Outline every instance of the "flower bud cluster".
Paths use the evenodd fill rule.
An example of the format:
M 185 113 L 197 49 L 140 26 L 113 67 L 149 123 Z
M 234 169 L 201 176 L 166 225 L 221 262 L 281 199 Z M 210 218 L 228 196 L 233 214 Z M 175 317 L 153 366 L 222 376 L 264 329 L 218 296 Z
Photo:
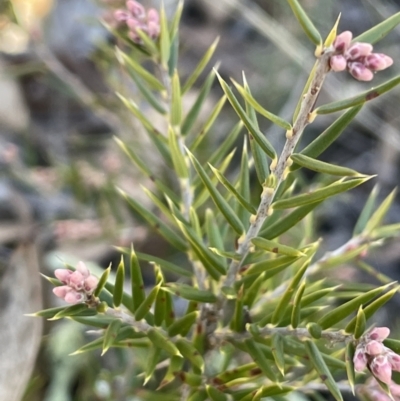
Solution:
M 390 333 L 389 329 L 385 327 L 376 327 L 363 336 L 356 348 L 354 359 L 354 367 L 357 372 L 362 372 L 367 366 L 375 378 L 389 385 L 392 383 L 391 377 L 392 375 L 392 371 L 400 371 L 400 356 L 390 349 L 383 345 L 383 341 L 387 338 Z
M 59 269 L 55 270 L 55 276 L 60 280 L 63 285 L 54 288 L 53 293 L 57 296 L 63 299 L 68 303 L 75 304 L 86 302 L 90 298 L 97 286 L 98 280 L 95 276 L 91 275 L 89 270 L 81 260 L 78 264 L 75 271 L 64 269 Z
M 377 53 L 372 53 L 373 47 L 370 43 L 356 42 L 351 45 L 352 35 L 351 31 L 346 31 L 337 36 L 333 44 L 335 53 L 330 59 L 330 66 L 333 71 L 342 71 L 347 69 L 354 78 L 360 81 L 368 81 L 372 80 L 375 72 L 383 70 L 387 68 L 393 64 L 393 59 L 385 54 Z
M 157 10 L 153 8 L 148 9 L 147 12 L 143 6 L 138 2 L 134 0 L 128 0 L 126 3 L 126 10 L 115 10 L 114 17 L 117 22 L 121 24 L 125 24 L 128 28 L 129 33 L 128 34 L 131 39 L 136 43 L 140 44 L 142 41 L 137 31 L 140 30 L 147 34 L 153 40 L 159 36 L 160 32 L 160 27 L 159 14 Z

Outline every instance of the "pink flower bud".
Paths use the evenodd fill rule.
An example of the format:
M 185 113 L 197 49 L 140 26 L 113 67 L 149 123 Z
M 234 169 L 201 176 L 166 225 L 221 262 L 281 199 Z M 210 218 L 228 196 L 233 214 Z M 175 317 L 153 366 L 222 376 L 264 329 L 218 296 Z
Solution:
M 140 21 L 134 18 L 131 17 L 127 19 L 126 23 L 128 27 L 130 30 L 135 32 L 137 28 L 142 29 L 143 25 Z
M 60 280 L 63 284 L 68 284 L 69 282 L 70 276 L 71 276 L 73 272 L 71 270 L 65 269 L 56 269 L 54 273 L 56 278 Z
M 352 60 L 357 60 L 362 57 L 368 56 L 372 51 L 373 50 L 373 46 L 372 45 L 368 43 L 364 43 L 356 42 L 346 51 L 345 56 L 347 59 Z
M 346 69 L 347 63 L 347 62 L 343 55 L 333 55 L 330 59 L 330 65 L 332 70 L 336 72 L 342 71 Z
M 383 382 L 390 385 L 391 381 L 392 369 L 390 364 L 386 356 L 382 355 L 379 355 L 373 359 L 370 365 L 370 367 L 371 371 L 376 378 Z
M 364 63 L 366 67 L 373 71 L 379 71 L 383 70 L 387 68 L 393 64 L 393 59 L 390 57 L 384 54 L 376 53 L 372 53 L 365 58 Z
M 352 32 L 348 31 L 345 31 L 338 35 L 335 40 L 333 44 L 334 47 L 337 52 L 342 53 L 346 51 L 350 44 L 352 39 Z
M 76 304 L 84 302 L 85 298 L 84 294 L 81 293 L 73 290 L 71 290 L 65 295 L 64 300 L 68 303 L 72 304 Z
M 353 359 L 355 371 L 360 372 L 364 370 L 366 368 L 367 364 L 367 357 L 366 355 L 363 347 L 357 346 L 355 354 Z
M 91 294 L 96 288 L 98 284 L 98 280 L 95 276 L 91 275 L 85 279 L 84 282 L 84 290 L 89 294 Z
M 78 271 L 76 271 L 72 273 L 69 280 L 69 284 L 71 288 L 78 291 L 82 289 L 83 289 L 84 281 L 84 276 Z
M 135 17 L 141 19 L 145 18 L 145 8 L 141 4 L 136 1 L 132 0 L 128 0 L 126 3 L 126 6 L 134 18 Z
M 123 10 L 116 10 L 114 13 L 114 19 L 118 22 L 123 22 L 127 20 L 129 16 L 127 12 Z
M 371 339 L 369 340 L 374 340 L 382 342 L 384 340 L 388 337 L 390 333 L 390 329 L 386 327 L 376 327 L 367 333 L 366 338 Z
M 372 356 L 376 356 L 382 353 L 384 349 L 384 347 L 382 343 L 374 340 L 370 340 L 365 346 L 365 349 L 366 353 Z
M 159 14 L 157 10 L 153 8 L 150 8 L 147 13 L 147 21 L 149 22 L 153 22 L 157 24 L 159 24 Z
M 53 287 L 53 292 L 57 297 L 62 298 L 64 299 L 67 293 L 71 290 L 69 286 L 58 286 L 54 288 Z
M 399 371 L 400 373 L 400 356 L 390 350 L 390 351 L 387 355 L 387 356 L 392 368 L 392 370 Z
M 351 75 L 356 79 L 360 81 L 370 81 L 372 80 L 374 75 L 371 70 L 370 70 L 363 64 L 359 62 L 351 62 L 353 63 L 348 63 L 348 68 Z
M 160 25 L 157 23 L 150 21 L 149 23 L 148 21 L 147 30 L 148 36 L 153 39 L 155 39 L 159 36 L 160 32 Z
M 80 261 L 79 261 L 76 267 L 76 271 L 80 272 L 83 276 L 85 278 L 89 277 L 90 276 L 90 272 L 88 268 L 86 266 L 84 262 Z

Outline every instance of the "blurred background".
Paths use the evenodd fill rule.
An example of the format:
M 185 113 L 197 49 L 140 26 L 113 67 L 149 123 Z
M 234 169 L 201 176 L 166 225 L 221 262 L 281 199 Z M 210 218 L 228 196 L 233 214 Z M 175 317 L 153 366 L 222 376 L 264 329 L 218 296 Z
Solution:
M 136 96 L 138 91 L 114 58 L 115 39 L 99 20 L 111 23 L 114 10 L 125 5 L 121 0 L 1 0 L 0 6 L 0 399 L 10 401 L 80 401 L 129 401 L 152 398 L 140 388 L 141 379 L 133 374 L 145 355 L 114 351 L 101 359 L 98 352 L 67 356 L 93 337 L 72 321 L 55 324 L 22 315 L 57 305 L 48 283 L 40 279 L 38 272 L 49 275 L 65 262 L 73 263 L 83 259 L 95 272 L 120 259 L 114 246 L 128 246 L 134 240 L 137 249 L 172 259 L 176 257 L 164 242 L 124 208 L 114 189 L 118 185 L 150 208 L 150 202 L 140 189 L 140 185 L 149 185 L 123 156 L 111 137 L 116 135 L 141 148 L 142 157 L 167 180 L 169 173 L 162 165 L 139 125 L 125 110 L 114 91 Z M 231 77 L 239 81 L 244 71 L 253 94 L 267 109 L 289 120 L 314 61 L 313 51 L 285 1 L 279 0 L 187 0 L 182 19 L 179 68 L 183 80 L 188 76 L 216 37 L 221 38 L 212 63 L 220 62 L 219 72 L 226 81 Z M 378 174 L 375 179 L 316 210 L 315 232 L 324 238 L 322 252 L 335 249 L 351 238 L 354 225 L 373 186 L 379 185 L 381 200 L 398 184 L 400 163 L 400 91 L 396 90 L 368 104 L 337 142 L 321 156 L 322 160 L 347 166 L 366 174 Z M 341 12 L 339 31 L 351 30 L 355 36 L 400 10 L 400 0 L 303 0 L 302 4 L 320 31 L 326 36 Z M 329 76 L 319 99 L 322 103 L 348 97 L 370 88 L 372 84 L 355 81 L 347 74 L 336 73 Z M 399 277 L 400 248 L 397 240 L 392 240 L 368 256 L 370 264 L 394 279 Z M 377 75 L 374 86 L 398 74 L 400 55 L 400 27 L 375 46 L 376 51 L 388 54 L 395 60 L 394 66 Z M 226 106 L 213 129 L 211 139 L 203 147 L 205 153 L 227 133 L 238 118 Z M 324 130 L 338 115 L 329 115 L 317 119 L 305 132 L 303 143 L 308 142 Z M 281 129 L 260 120 L 262 129 L 277 149 L 281 149 L 285 138 Z M 216 84 L 202 111 L 206 117 L 222 93 Z M 388 216 L 388 223 L 400 222 L 400 204 L 398 196 Z M 360 280 L 352 266 L 344 266 L 339 273 L 346 279 Z M 398 324 L 391 310 L 379 318 L 395 329 Z M 189 109 L 203 80 L 186 96 L 184 108 Z M 143 111 L 157 122 L 147 104 L 138 101 Z M 175 8 L 175 1 L 165 0 L 167 10 L 171 15 Z M 313 182 L 313 174 L 305 174 L 302 178 L 307 185 Z M 157 7 L 159 2 L 148 0 L 143 5 Z M 365 281 L 374 281 L 369 277 L 361 277 Z

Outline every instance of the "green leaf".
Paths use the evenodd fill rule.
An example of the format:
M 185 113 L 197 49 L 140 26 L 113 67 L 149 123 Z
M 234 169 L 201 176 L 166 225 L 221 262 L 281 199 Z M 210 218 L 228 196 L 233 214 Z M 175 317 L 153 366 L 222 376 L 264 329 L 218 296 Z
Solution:
M 346 370 L 348 381 L 352 390 L 353 395 L 355 395 L 355 379 L 354 360 L 355 348 L 354 343 L 351 341 L 347 343 L 346 347 L 345 358 L 346 366 Z
M 204 360 L 203 358 L 198 351 L 191 342 L 184 338 L 181 338 L 177 339 L 175 344 L 182 355 L 191 362 L 191 364 L 202 372 L 203 372 L 204 368 Z
M 283 376 L 284 376 L 285 364 L 285 357 L 284 352 L 283 341 L 282 336 L 278 333 L 274 333 L 272 336 L 272 352 L 276 365 Z
M 156 299 L 158 293 L 162 284 L 162 281 L 155 286 L 151 290 L 148 295 L 138 307 L 135 313 L 135 319 L 138 321 L 144 318 L 151 308 Z
M 188 134 L 192 128 L 200 112 L 205 100 L 208 96 L 215 79 L 215 73 L 213 69 L 209 74 L 198 95 L 193 105 L 184 119 L 182 125 L 181 131 L 184 136 Z M 216 112 L 212 113 L 210 119 L 213 121 L 209 125 L 211 126 L 219 112 L 225 102 L 225 96 L 217 103 Z M 209 126 L 207 130 L 203 129 L 199 131 L 199 137 L 202 138 L 204 137 L 209 128 Z
M 372 215 L 368 220 L 365 227 L 363 231 L 364 234 L 370 234 L 373 230 L 379 226 L 386 215 L 394 200 L 396 195 L 397 190 L 395 189 L 388 195 L 378 208 Z
M 250 175 L 249 166 L 248 154 L 247 143 L 246 137 L 245 136 L 243 147 L 241 161 L 240 170 L 239 181 L 237 185 L 238 189 L 238 193 L 247 206 L 251 206 L 249 211 L 243 204 L 239 202 L 237 206 L 237 212 L 239 219 L 243 222 L 244 227 L 248 227 L 251 214 L 256 214 L 256 208 L 251 205 Z
M 383 344 L 391 349 L 396 353 L 399 354 L 400 352 L 400 341 L 398 340 L 388 338 L 383 341 Z
M 275 222 L 271 224 L 268 224 L 268 218 L 259 233 L 259 237 L 265 238 L 271 240 L 277 237 L 286 232 L 291 228 L 295 226 L 314 209 L 322 203 L 320 201 L 301 206 L 297 208 L 285 216 L 281 217 Z
M 217 389 L 216 388 L 209 385 L 206 385 L 206 391 L 211 401 L 226 401 L 228 400 L 227 395 Z
M 293 294 L 304 274 L 312 258 L 308 257 L 305 260 L 294 276 L 292 280 L 288 286 L 285 292 L 280 299 L 278 304 L 272 316 L 271 322 L 274 324 L 278 324 L 284 316 L 283 317 L 284 313 L 288 306 Z
M 142 30 L 138 27 L 135 31 L 138 35 L 142 41 L 144 46 L 146 49 L 151 54 L 156 58 L 160 57 L 159 51 L 153 39 L 150 38 L 147 33 Z
M 366 320 L 367 320 L 371 317 L 385 304 L 397 293 L 399 288 L 397 287 L 391 290 L 378 298 L 363 309 L 363 314 Z M 356 329 L 357 317 L 354 317 L 345 328 L 345 331 L 349 333 L 355 333 Z
M 248 91 L 234 80 L 232 78 L 232 81 L 236 88 L 242 96 L 246 102 L 247 102 L 259 113 L 263 116 L 277 125 L 287 130 L 291 130 L 292 128 L 291 124 L 283 119 L 277 116 L 263 108 Z
M 257 248 L 271 252 L 288 256 L 295 257 L 305 256 L 305 254 L 297 249 L 268 240 L 258 237 L 254 237 L 251 241 Z
M 175 344 L 157 329 L 156 328 L 152 328 L 148 330 L 147 335 L 150 340 L 155 346 L 160 348 L 167 352 L 169 354 L 173 356 L 182 356 Z
M 292 263 L 298 259 L 298 257 L 281 256 L 273 259 L 269 259 L 262 261 L 256 263 L 252 265 L 247 269 L 242 271 L 241 273 L 246 276 L 251 275 L 260 274 L 264 272 L 268 275 L 273 272 L 275 274 L 280 272 L 284 269 L 291 265 Z M 265 278 L 269 278 L 273 276 L 269 276 Z
M 211 180 L 201 165 L 190 151 L 188 149 L 188 154 L 191 161 L 195 169 L 199 175 L 202 181 L 207 188 L 215 204 L 224 216 L 227 221 L 236 232 L 240 235 L 242 235 L 244 231 L 244 228 L 240 220 L 221 194 L 217 191 Z
M 162 220 L 142 206 L 139 202 L 120 189 L 119 190 L 120 194 L 124 197 L 128 204 L 130 206 L 144 219 L 146 220 L 151 227 L 157 231 L 172 245 L 184 253 L 187 249 L 187 245 L 179 235 L 165 224 Z
M 243 303 L 250 308 L 253 304 L 257 298 L 261 296 L 261 294 L 260 290 L 262 285 L 265 281 L 265 273 L 261 273 L 251 284 L 245 292 Z
M 311 336 L 316 339 L 320 339 L 322 334 L 322 330 L 320 326 L 317 323 L 311 322 L 307 324 L 307 328 Z
M 364 334 L 366 326 L 366 317 L 364 312 L 362 306 L 360 306 L 357 313 L 356 318 L 356 320 L 354 332 L 354 339 L 358 339 Z
M 272 206 L 274 210 L 284 209 L 296 207 L 312 203 L 321 201 L 330 197 L 349 190 L 354 188 L 364 183 L 373 177 L 356 178 L 345 181 L 342 179 L 331 184 L 325 187 L 318 189 L 313 192 L 299 195 L 286 199 L 279 200 L 273 203 Z
M 62 307 L 57 307 L 45 309 L 34 313 L 25 315 L 26 316 L 43 317 L 47 319 L 49 318 L 53 318 L 57 313 L 62 311 L 66 309 L 68 307 L 64 306 L 60 306 Z
M 171 125 L 174 127 L 180 125 L 182 118 L 182 100 L 180 84 L 178 72 L 179 71 L 175 70 L 172 79 L 172 83 L 171 87 L 172 91 L 171 100 L 171 109 L 170 113 Z
M 159 361 L 161 356 L 162 350 L 161 348 L 152 346 L 151 348 L 150 346 L 149 354 L 147 358 L 147 362 L 145 370 L 145 377 L 143 385 L 146 385 L 152 377 L 156 367 Z
M 366 31 L 360 35 L 353 39 L 353 42 L 364 42 L 373 44 L 379 41 L 395 28 L 400 22 L 400 12 L 398 12 L 372 28 Z
M 271 361 L 266 358 L 263 352 L 261 352 L 260 348 L 257 342 L 253 338 L 249 338 L 244 341 L 246 347 L 249 354 L 257 365 L 260 368 L 267 378 L 274 382 L 278 381 L 274 372 L 271 367 Z
M 100 293 L 103 289 L 108 279 L 111 269 L 111 264 L 103 273 L 99 280 L 99 282 L 94 292 L 94 297 L 98 297 Z
M 178 221 L 177 223 L 178 225 L 189 242 L 193 251 L 198 258 L 202 263 L 204 267 L 213 279 L 218 280 L 221 274 L 226 274 L 225 265 L 222 263 L 220 258 L 212 253 L 204 244 L 201 238 L 199 238 L 193 230 L 189 227 L 185 225 Z
M 353 236 L 356 236 L 360 234 L 365 228 L 373 212 L 378 194 L 379 194 L 379 186 L 375 185 L 369 196 L 367 201 L 358 219 L 353 232 Z
M 322 44 L 322 39 L 320 34 L 300 4 L 297 0 L 287 0 L 290 6 L 297 19 L 308 37 L 314 44 L 318 46 Z
M 166 295 L 167 293 L 161 289 L 158 292 L 155 302 L 154 307 L 154 325 L 157 326 L 161 326 L 163 323 L 165 319 L 166 311 Z
M 329 174 L 339 176 L 354 176 L 361 175 L 357 171 L 344 167 L 335 165 L 328 163 L 306 156 L 302 154 L 294 154 L 290 157 L 295 163 L 302 167 L 321 173 Z
M 173 337 L 179 334 L 182 335 L 186 335 L 187 333 L 194 324 L 196 321 L 199 315 L 199 311 L 194 311 L 192 312 L 187 314 L 180 318 L 175 320 L 168 328 L 168 336 Z
M 218 179 L 218 180 L 237 200 L 242 206 L 252 214 L 256 214 L 257 211 L 256 208 L 247 201 L 233 186 L 224 176 L 223 174 L 210 164 L 208 164 L 212 171 Z
M 174 169 L 178 177 L 182 179 L 187 179 L 189 175 L 188 167 L 186 163 L 185 158 L 182 152 L 183 152 L 181 140 L 180 136 L 171 125 L 168 130 L 168 141 L 171 153 Z
M 274 149 L 267 139 L 262 133 L 254 124 L 244 110 L 238 101 L 230 88 L 224 80 L 220 76 L 218 73 L 216 73 L 219 80 L 221 86 L 229 101 L 241 120 L 244 124 L 253 138 L 256 140 L 259 145 L 268 156 L 273 159 L 277 157 Z
M 118 60 L 123 64 L 127 65 L 133 69 L 140 77 L 149 84 L 151 88 L 156 90 L 161 91 L 165 90 L 164 85 L 153 75 L 146 69 L 139 64 L 139 63 L 135 61 L 133 57 L 130 57 L 124 53 L 118 48 L 116 48 L 116 55 Z
M 347 99 L 334 102 L 321 106 L 314 110 L 313 114 L 319 114 L 317 115 L 327 114 L 346 109 L 354 106 L 361 105 L 370 100 L 374 99 L 379 96 L 387 92 L 397 86 L 400 82 L 400 74 L 390 80 L 378 86 L 353 97 Z
M 171 188 L 164 184 L 159 179 L 155 178 L 153 174 L 146 164 L 140 159 L 134 151 L 118 138 L 114 136 L 114 139 L 120 147 L 129 158 L 139 169 L 142 173 L 153 181 L 159 190 L 167 195 L 176 203 L 180 202 L 177 196 L 171 189 Z
M 379 295 L 389 287 L 392 283 L 373 289 L 364 294 L 360 295 L 341 305 L 337 307 L 333 310 L 325 314 L 318 322 L 322 329 L 326 329 L 331 328 L 339 322 L 358 309 L 360 305 L 363 305 L 370 301 L 374 298 Z
M 56 313 L 53 317 L 48 319 L 52 321 L 71 316 L 79 315 L 81 314 L 89 316 L 95 314 L 97 314 L 96 310 L 92 308 L 89 308 L 87 304 L 83 303 L 79 303 L 81 304 L 70 305 L 72 306 L 65 307 L 60 311 Z M 88 313 L 90 309 L 90 314 L 86 314 Z
M 378 239 L 397 236 L 399 235 L 400 227 L 400 223 L 396 223 L 396 224 L 387 225 L 380 227 L 376 229 L 371 232 L 370 237 L 373 239 Z
M 160 10 L 160 35 L 159 40 L 161 59 L 161 63 L 165 71 L 168 69 L 168 64 L 170 56 L 170 52 L 171 42 L 170 36 L 168 28 L 168 23 L 164 5 L 163 3 Z
M 269 169 L 267 156 L 263 150 L 250 134 L 248 133 L 250 143 L 250 147 L 258 180 L 261 185 L 264 185 L 269 175 Z M 256 113 L 254 109 L 247 100 L 245 102 L 245 106 L 246 112 L 257 130 L 259 127 Z M 243 72 L 243 77 L 244 87 L 247 93 L 251 94 L 250 89 L 247 83 L 244 73 Z
M 122 321 L 119 319 L 114 319 L 109 325 L 106 330 L 104 334 L 103 342 L 102 347 L 102 351 L 101 355 L 104 355 L 113 344 L 122 325 Z
M 180 371 L 178 372 L 174 372 L 175 376 L 183 383 L 187 384 L 189 386 L 193 387 L 197 387 L 201 385 L 203 381 L 203 377 L 202 376 L 197 374 L 184 371 Z
M 337 28 L 339 24 L 341 15 L 340 13 L 333 27 L 327 37 L 324 43 L 324 47 L 329 47 L 332 45 L 336 38 L 337 34 Z
M 205 228 L 207 236 L 209 248 L 213 251 L 212 247 L 220 252 L 224 252 L 224 246 L 223 237 L 218 224 L 214 213 L 211 209 L 207 208 L 205 214 Z M 224 257 L 220 259 L 222 267 L 226 268 L 226 261 Z
M 113 296 L 113 303 L 115 307 L 119 307 L 121 305 L 124 289 L 125 271 L 124 260 L 122 255 L 121 254 L 121 259 L 117 269 L 114 287 Z
M 322 133 L 301 151 L 301 154 L 309 157 L 316 158 L 328 148 L 339 137 L 350 122 L 355 118 L 358 113 L 362 108 L 362 105 L 359 105 L 350 109 L 344 113 L 336 120 Z M 299 168 L 301 166 L 294 164 L 290 167 L 290 171 L 293 171 Z
M 185 284 L 177 283 L 165 283 L 162 288 L 166 291 L 170 292 L 172 294 L 187 300 L 205 303 L 215 303 L 217 300 L 217 296 L 210 291 L 204 290 L 200 290 L 194 287 Z
M 183 94 L 187 92 L 193 85 L 201 74 L 206 66 L 208 64 L 214 53 L 219 41 L 219 37 L 217 37 L 207 51 L 185 83 L 182 89 Z
M 302 308 L 301 301 L 305 288 L 305 282 L 303 282 L 299 287 L 295 295 L 293 302 L 293 307 L 291 317 L 291 325 L 293 328 L 297 328 L 300 322 L 301 312 L 300 314 Z
M 244 312 L 243 314 L 244 308 L 243 310 L 244 303 L 243 294 L 244 290 L 244 286 L 242 285 L 239 289 L 237 296 L 235 300 L 235 305 L 233 317 L 231 321 L 231 329 L 237 332 L 242 332 L 244 328 Z
M 143 96 L 154 109 L 161 114 L 166 114 L 166 110 L 164 106 L 160 101 L 142 81 L 140 77 L 138 75 L 135 70 L 131 69 L 129 69 L 130 74 Z
M 343 401 L 341 393 L 335 381 L 318 348 L 313 341 L 309 340 L 305 340 L 304 344 L 308 355 L 312 364 L 323 382 L 337 401 Z

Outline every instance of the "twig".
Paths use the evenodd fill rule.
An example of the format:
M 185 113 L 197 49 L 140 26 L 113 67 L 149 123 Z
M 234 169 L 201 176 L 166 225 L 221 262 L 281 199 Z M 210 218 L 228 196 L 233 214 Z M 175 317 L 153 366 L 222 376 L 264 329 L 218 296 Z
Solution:
M 271 169 L 275 176 L 275 180 L 276 184 L 274 188 L 269 187 L 265 187 L 261 196 L 261 201 L 256 216 L 249 229 L 244 239 L 243 238 L 236 252 L 242 256 L 241 261 L 232 261 L 228 271 L 224 286 L 232 287 L 236 279 L 237 274 L 250 248 L 251 239 L 257 236 L 269 212 L 271 204 L 275 196 L 281 182 L 285 179 L 286 169 L 289 165 L 289 159 L 297 144 L 305 127 L 310 123 L 310 114 L 314 106 L 323 83 L 326 76 L 329 71 L 328 61 L 332 53 L 331 49 L 327 49 L 323 55 L 318 59 L 313 79 L 301 105 L 298 115 L 293 125 L 293 129 L 287 133 L 287 139 L 281 154 L 275 167 Z

